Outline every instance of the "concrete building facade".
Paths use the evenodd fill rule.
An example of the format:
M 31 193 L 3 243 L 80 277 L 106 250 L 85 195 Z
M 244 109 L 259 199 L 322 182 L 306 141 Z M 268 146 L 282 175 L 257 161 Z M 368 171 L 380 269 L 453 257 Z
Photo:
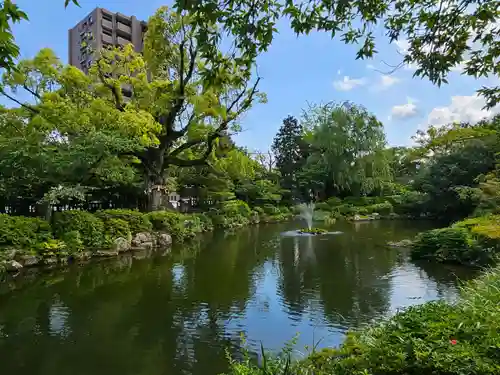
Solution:
M 73 28 L 69 30 L 69 63 L 87 73 L 93 61 L 96 52 L 108 46 L 124 46 L 127 44 L 132 43 L 136 52 L 141 52 L 143 48 L 143 42 L 147 24 L 143 21 L 139 21 L 135 16 L 127 16 L 120 13 L 114 13 L 102 8 L 96 8 Z

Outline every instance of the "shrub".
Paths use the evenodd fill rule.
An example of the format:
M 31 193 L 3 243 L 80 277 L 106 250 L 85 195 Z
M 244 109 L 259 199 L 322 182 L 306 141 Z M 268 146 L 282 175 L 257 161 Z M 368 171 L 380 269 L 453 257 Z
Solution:
M 53 228 L 55 233 L 58 238 L 62 239 L 66 233 L 74 231 L 79 232 L 79 235 L 85 247 L 100 248 L 104 243 L 104 224 L 102 220 L 96 216 L 90 213 L 85 211 L 69 210 L 55 213 L 53 223 Z
M 456 227 L 447 227 L 449 228 L 436 229 L 424 232 L 418 235 L 413 243 L 412 248 L 411 255 L 413 259 L 432 259 L 441 262 L 447 262 L 467 264 L 483 264 L 490 263 L 491 257 L 488 251 L 480 247 L 478 243 L 473 238 L 470 233 L 466 228 Z
M 72 231 L 65 233 L 62 235 L 62 239 L 66 245 L 67 250 L 70 254 L 80 252 L 85 248 L 84 244 L 78 231 Z
M 392 204 L 388 202 L 383 202 L 385 203 L 379 203 L 371 205 L 366 207 L 367 213 L 371 214 L 372 213 L 378 213 L 382 215 L 389 215 L 393 212 L 393 208 Z
M 187 215 L 172 211 L 156 211 L 148 214 L 148 219 L 151 223 L 154 230 L 159 231 L 163 231 L 168 233 L 172 236 L 174 240 L 178 241 L 182 241 L 186 238 L 194 235 L 194 231 L 190 228 L 188 229 L 185 224 L 187 217 Z
M 301 363 L 301 368 L 315 369 L 314 374 L 409 374 L 488 375 L 499 374 L 500 353 L 498 344 L 500 340 L 500 283 L 500 269 L 498 268 L 471 283 L 462 290 L 461 297 L 457 303 L 452 305 L 445 302 L 431 302 L 418 306 L 411 307 L 388 320 L 357 332 L 349 334 L 347 339 L 338 350 L 327 349 L 314 354 Z
M 116 218 L 111 218 L 104 221 L 105 231 L 105 247 L 112 247 L 114 243 L 117 238 L 123 238 L 129 242 L 132 240 L 132 236 L 128 222 L 124 220 Z
M 199 219 L 201 231 L 209 231 L 213 230 L 213 224 L 211 219 L 207 214 L 203 213 L 198 213 L 193 215 Z
M 270 215 L 276 215 L 280 214 L 280 210 L 278 207 L 268 204 L 267 204 L 263 206 L 264 212 L 265 214 Z
M 327 203 L 325 202 L 315 203 L 315 209 L 325 211 L 329 211 L 331 210 L 331 206 Z
M 96 212 L 96 216 L 100 217 L 105 222 L 110 219 L 119 219 L 123 220 L 127 222 L 129 226 L 131 234 L 133 235 L 140 232 L 149 232 L 152 230 L 152 226 L 147 214 L 142 213 L 136 210 L 120 209 L 111 209 L 109 210 L 103 210 Z
M 260 214 L 263 214 L 264 213 L 264 209 L 262 207 L 256 206 L 252 209 L 255 211 Z
M 342 200 L 340 198 L 336 197 L 331 197 L 325 202 L 331 207 L 336 207 L 341 205 L 342 204 Z
M 12 216 L 5 214 L 0 214 L 0 246 L 12 246 L 29 247 L 41 242 L 49 240 L 52 237 L 50 224 L 46 221 L 42 219 L 19 216 Z
M 65 242 L 61 240 L 48 239 L 46 242 L 38 243 L 35 247 L 36 252 L 44 259 L 57 257 L 58 258 L 65 257 L 68 255 L 67 246 Z
M 414 191 L 408 191 L 400 196 L 398 199 L 399 202 L 393 202 L 394 209 L 395 213 L 403 215 L 408 215 L 414 217 L 419 217 L 422 213 L 426 214 L 428 211 L 427 207 L 429 198 L 427 194 L 422 193 Z

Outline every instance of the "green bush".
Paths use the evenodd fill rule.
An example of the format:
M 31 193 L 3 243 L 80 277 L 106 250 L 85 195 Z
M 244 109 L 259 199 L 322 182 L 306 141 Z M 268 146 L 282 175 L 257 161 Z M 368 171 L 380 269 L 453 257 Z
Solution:
M 383 202 L 385 203 L 379 203 L 368 206 L 366 208 L 368 214 L 374 213 L 378 213 L 381 215 L 389 215 L 393 212 L 393 208 L 392 204 L 388 202 Z
M 202 232 L 209 231 L 213 230 L 213 224 L 211 219 L 207 214 L 203 213 L 198 213 L 193 215 L 199 219 L 200 227 L 200 228 Z
M 500 269 L 497 268 L 471 283 L 462 290 L 460 299 L 455 305 L 444 302 L 431 302 L 410 308 L 383 322 L 349 335 L 343 345 L 338 349 L 329 349 L 315 353 L 300 363 L 299 370 L 294 374 L 306 374 L 306 370 L 318 375 L 335 374 L 346 374 L 402 375 L 406 374 L 491 375 L 500 373 L 500 288 Z
M 128 222 L 124 220 L 116 218 L 111 218 L 104 221 L 105 231 L 105 247 L 112 247 L 115 242 L 116 238 L 123 238 L 129 242 L 132 240 L 132 236 L 130 228 Z
M 136 210 L 120 209 L 111 209 L 109 210 L 102 210 L 96 212 L 96 216 L 100 218 L 105 222 L 111 219 L 120 219 L 126 221 L 128 224 L 132 235 L 142 232 L 149 232 L 153 229 L 151 223 L 148 218 L 148 215 Z
M 189 216 L 173 211 L 156 211 L 148 214 L 148 220 L 152 223 L 153 230 L 157 231 L 166 232 L 170 234 L 175 241 L 183 241 L 188 237 L 192 237 L 196 232 L 191 228 L 187 228 L 185 224 Z
M 332 207 L 327 203 L 325 202 L 320 202 L 315 204 L 315 209 L 325 211 L 330 211 Z
M 27 248 L 48 240 L 52 237 L 50 224 L 43 219 L 20 216 L 12 216 L 5 214 L 0 214 L 0 247 L 11 246 L 17 246 Z
M 268 204 L 267 204 L 263 206 L 264 212 L 265 214 L 270 215 L 276 215 L 280 214 L 280 210 L 278 207 Z
M 47 241 L 39 243 L 34 247 L 38 255 L 40 255 L 43 259 L 50 258 L 55 258 L 53 257 L 62 258 L 68 256 L 69 253 L 67 249 L 67 245 L 64 241 L 60 240 L 48 239 Z
M 70 211 L 56 212 L 53 221 L 53 229 L 57 238 L 63 239 L 66 233 L 74 231 L 78 232 L 85 247 L 98 248 L 103 246 L 104 242 L 104 236 L 105 230 L 103 221 L 99 218 L 91 213 L 85 211 L 69 210 Z
M 409 191 L 402 194 L 397 198 L 393 196 L 390 201 L 394 207 L 394 212 L 401 215 L 406 215 L 414 217 L 418 217 L 428 212 L 427 208 L 429 199 L 428 195 L 426 194 L 414 191 Z
M 252 209 L 255 211 L 260 214 L 263 214 L 264 213 L 264 209 L 262 207 L 256 206 Z
M 490 216 L 468 219 L 456 223 L 450 227 L 423 232 L 416 237 L 412 247 L 412 259 L 430 259 L 442 262 L 446 262 L 459 263 L 467 265 L 486 265 L 494 263 L 497 259 L 500 252 L 500 216 Z
M 83 251 L 85 247 L 80 235 L 80 232 L 76 231 L 72 231 L 65 233 L 62 235 L 62 239 L 66 245 L 67 250 L 71 254 Z
M 341 205 L 342 204 L 342 200 L 340 198 L 336 197 L 331 197 L 327 199 L 326 203 L 331 207 L 336 207 Z

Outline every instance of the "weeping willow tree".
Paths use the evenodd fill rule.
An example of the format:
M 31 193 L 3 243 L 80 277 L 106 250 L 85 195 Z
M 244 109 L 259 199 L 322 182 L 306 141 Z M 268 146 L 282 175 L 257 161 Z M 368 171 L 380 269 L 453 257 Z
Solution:
M 386 142 L 383 126 L 374 115 L 369 113 L 365 108 L 348 103 L 330 103 L 311 106 L 303 115 L 302 122 L 306 132 L 306 140 L 310 145 L 311 153 L 301 173 L 301 179 L 303 184 L 309 185 L 310 189 L 320 196 L 329 196 L 347 194 L 369 194 L 379 189 L 384 182 L 391 179 L 390 165 L 384 149 Z

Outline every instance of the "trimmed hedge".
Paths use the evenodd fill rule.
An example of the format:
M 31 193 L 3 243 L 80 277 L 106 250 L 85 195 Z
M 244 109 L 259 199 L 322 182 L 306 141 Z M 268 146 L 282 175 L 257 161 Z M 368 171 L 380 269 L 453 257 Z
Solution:
M 51 228 L 49 223 L 43 219 L 18 216 L 10 216 L 6 214 L 0 214 L 0 247 L 5 247 L 14 246 L 28 248 L 52 238 Z
M 63 239 L 65 234 L 73 231 L 78 232 L 83 245 L 90 248 L 101 248 L 104 244 L 104 240 L 105 228 L 104 223 L 101 219 L 89 212 L 73 210 L 72 210 L 55 213 L 53 220 L 53 227 L 56 237 Z
M 466 265 L 486 265 L 493 264 L 497 259 L 500 254 L 500 216 L 492 216 L 494 215 L 469 219 L 456 223 L 450 227 L 440 229 L 436 229 L 424 232 L 418 235 L 413 242 L 411 255 L 413 259 L 429 259 L 441 262 L 459 263 Z
M 137 210 L 119 209 L 111 209 L 107 210 L 101 210 L 96 212 L 95 215 L 104 221 L 112 219 L 120 219 L 128 223 L 130 231 L 132 235 L 142 232 L 150 232 L 153 228 L 148 216 L 148 215 L 141 212 Z

